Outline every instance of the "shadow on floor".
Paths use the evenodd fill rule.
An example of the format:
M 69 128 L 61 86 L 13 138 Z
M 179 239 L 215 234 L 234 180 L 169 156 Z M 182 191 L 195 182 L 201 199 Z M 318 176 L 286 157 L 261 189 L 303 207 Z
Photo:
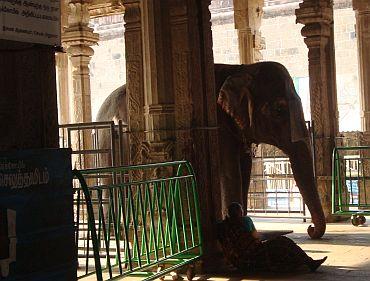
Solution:
M 247 275 L 249 274 L 229 274 L 213 276 L 199 276 L 193 280 L 206 281 L 214 281 L 218 280 L 227 281 L 236 281 L 249 280 L 253 281 L 282 280 L 307 281 L 312 280 L 326 280 L 351 281 L 370 280 L 370 262 L 365 262 L 356 267 L 323 265 L 314 273 L 301 271 L 303 272 L 291 274 L 276 274 L 272 273 Z
M 311 240 L 310 238 L 306 237 L 303 238 L 302 236 L 292 235 L 288 236 L 291 238 L 295 241 L 300 243 L 301 244 L 333 244 L 334 240 L 336 245 L 340 245 L 363 246 L 369 246 L 370 238 L 370 233 L 326 233 L 323 238 L 322 238 L 318 240 Z

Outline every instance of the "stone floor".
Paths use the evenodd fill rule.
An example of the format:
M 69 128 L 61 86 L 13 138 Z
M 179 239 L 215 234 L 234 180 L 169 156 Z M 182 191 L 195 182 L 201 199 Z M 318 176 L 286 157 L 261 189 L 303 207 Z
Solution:
M 328 256 L 326 262 L 314 273 L 303 273 L 291 275 L 282 275 L 278 276 L 270 275 L 246 276 L 216 276 L 198 275 L 192 280 L 223 281 L 254 280 L 264 281 L 271 280 L 277 281 L 282 280 L 292 280 L 296 281 L 305 280 L 361 281 L 364 280 L 370 280 L 370 228 L 366 225 L 359 227 L 354 227 L 349 221 L 327 225 L 327 231 L 324 237 L 320 240 L 309 240 L 306 230 L 309 225 L 301 220 L 289 219 L 259 219 L 253 218 L 256 228 L 260 230 L 293 230 L 293 233 L 287 235 L 303 248 L 310 256 L 316 259 Z M 124 280 L 139 280 L 142 278 L 128 278 Z M 171 275 L 165 277 L 165 280 L 172 280 Z M 186 277 L 182 278 L 181 275 L 179 280 L 186 280 Z M 94 280 L 94 278 L 89 278 L 81 280 Z
M 272 275 L 256 276 L 198 276 L 193 280 L 222 281 L 253 280 L 276 280 L 293 280 L 297 281 L 302 280 L 324 280 L 349 281 L 370 280 L 370 228 L 365 225 L 361 227 L 354 227 L 349 221 L 341 223 L 328 224 L 325 236 L 320 240 L 310 240 L 306 232 L 309 223 L 304 223 L 300 220 L 284 219 L 254 219 L 256 228 L 260 230 L 293 230 L 293 233 L 287 235 L 302 247 L 311 257 L 316 258 L 328 257 L 325 263 L 314 273 L 305 273 L 292 275 L 276 276 Z M 172 280 L 169 276 L 164 280 Z

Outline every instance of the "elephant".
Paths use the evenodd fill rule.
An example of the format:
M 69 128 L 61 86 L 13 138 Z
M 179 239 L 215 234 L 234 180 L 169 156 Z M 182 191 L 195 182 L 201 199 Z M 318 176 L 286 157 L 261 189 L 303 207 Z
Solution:
M 127 124 L 128 120 L 127 108 L 126 91 L 126 85 L 123 85 L 114 90 L 104 101 L 102 105 L 101 105 L 97 114 L 96 121 L 98 122 L 109 121 L 113 121 L 117 122 L 117 120 L 122 120 L 123 123 Z
M 114 90 L 104 101 L 100 107 L 96 117 L 96 122 L 108 122 L 113 121 L 117 125 L 119 120 L 122 120 L 123 125 L 127 125 L 128 121 L 127 107 L 126 94 L 126 87 L 127 86 L 123 85 Z M 110 148 L 112 144 L 111 141 L 111 136 L 108 130 L 103 130 L 99 136 L 99 149 L 105 149 Z M 101 154 L 99 160 L 100 166 L 108 166 L 112 165 L 111 155 Z M 129 162 L 129 154 L 127 149 L 123 156 L 123 163 L 118 159 L 116 159 L 114 165 L 120 165 L 125 164 L 126 166 Z M 127 132 L 122 137 L 123 147 L 128 147 L 129 144 Z M 118 146 L 116 141 L 115 151 L 120 151 Z
M 311 214 L 314 227 L 309 226 L 308 231 L 309 236 L 314 239 L 320 238 L 324 235 L 326 228 L 325 217 L 315 182 L 313 165 L 312 152 L 309 135 L 304 118 L 301 100 L 295 90 L 292 78 L 286 68 L 278 62 L 262 62 L 248 65 L 237 65 L 215 64 L 215 75 L 217 99 L 217 110 L 219 130 L 219 139 L 221 163 L 220 171 L 221 193 L 223 208 L 233 201 L 246 202 L 249 185 L 252 162 L 251 147 L 252 143 L 264 143 L 272 145 L 280 149 L 289 156 L 295 180 L 301 194 Z
M 260 62 L 255 64 L 239 65 L 215 64 L 215 79 L 217 107 L 217 114 L 219 130 L 220 162 L 221 208 L 226 209 L 227 205 L 233 201 L 246 202 L 249 186 L 252 163 L 251 144 L 265 143 L 276 146 L 289 156 L 295 180 L 302 196 L 311 214 L 314 227 L 309 226 L 308 233 L 311 238 L 317 239 L 323 236 L 326 228 L 325 217 L 315 182 L 311 149 L 309 134 L 305 123 L 301 101 L 295 90 L 292 78 L 286 68 L 278 62 Z M 121 119 L 127 122 L 126 100 L 126 94 L 125 87 L 123 86 L 113 92 L 104 103 L 99 111 L 97 121 L 108 121 L 114 119 Z

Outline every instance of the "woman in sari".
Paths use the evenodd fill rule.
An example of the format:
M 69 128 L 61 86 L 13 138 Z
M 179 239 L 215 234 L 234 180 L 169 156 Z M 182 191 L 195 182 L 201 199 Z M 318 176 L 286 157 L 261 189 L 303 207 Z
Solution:
M 235 267 L 239 270 L 245 272 L 280 272 L 284 273 L 297 271 L 305 267 L 313 272 L 325 261 L 327 257 L 317 260 L 311 258 L 296 244 L 290 239 L 284 236 L 280 236 L 276 238 L 264 241 L 261 241 L 252 220 L 247 216 L 243 216 L 243 211 L 242 206 L 238 203 L 232 203 L 228 208 L 228 216 L 219 226 L 218 234 L 222 249 L 227 260 Z

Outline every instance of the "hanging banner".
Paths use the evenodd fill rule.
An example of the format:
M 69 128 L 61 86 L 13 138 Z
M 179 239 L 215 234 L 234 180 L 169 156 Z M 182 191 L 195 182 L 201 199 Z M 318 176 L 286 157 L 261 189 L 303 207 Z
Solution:
M 61 46 L 60 23 L 61 14 L 60 5 L 60 0 L 0 0 L 0 39 L 3 39 L 16 41 Z
M 76 281 L 77 261 L 73 215 L 73 198 L 71 160 L 71 151 L 67 149 L 40 149 L 36 150 L 25 150 L 5 152 L 0 152 L 0 281 Z

